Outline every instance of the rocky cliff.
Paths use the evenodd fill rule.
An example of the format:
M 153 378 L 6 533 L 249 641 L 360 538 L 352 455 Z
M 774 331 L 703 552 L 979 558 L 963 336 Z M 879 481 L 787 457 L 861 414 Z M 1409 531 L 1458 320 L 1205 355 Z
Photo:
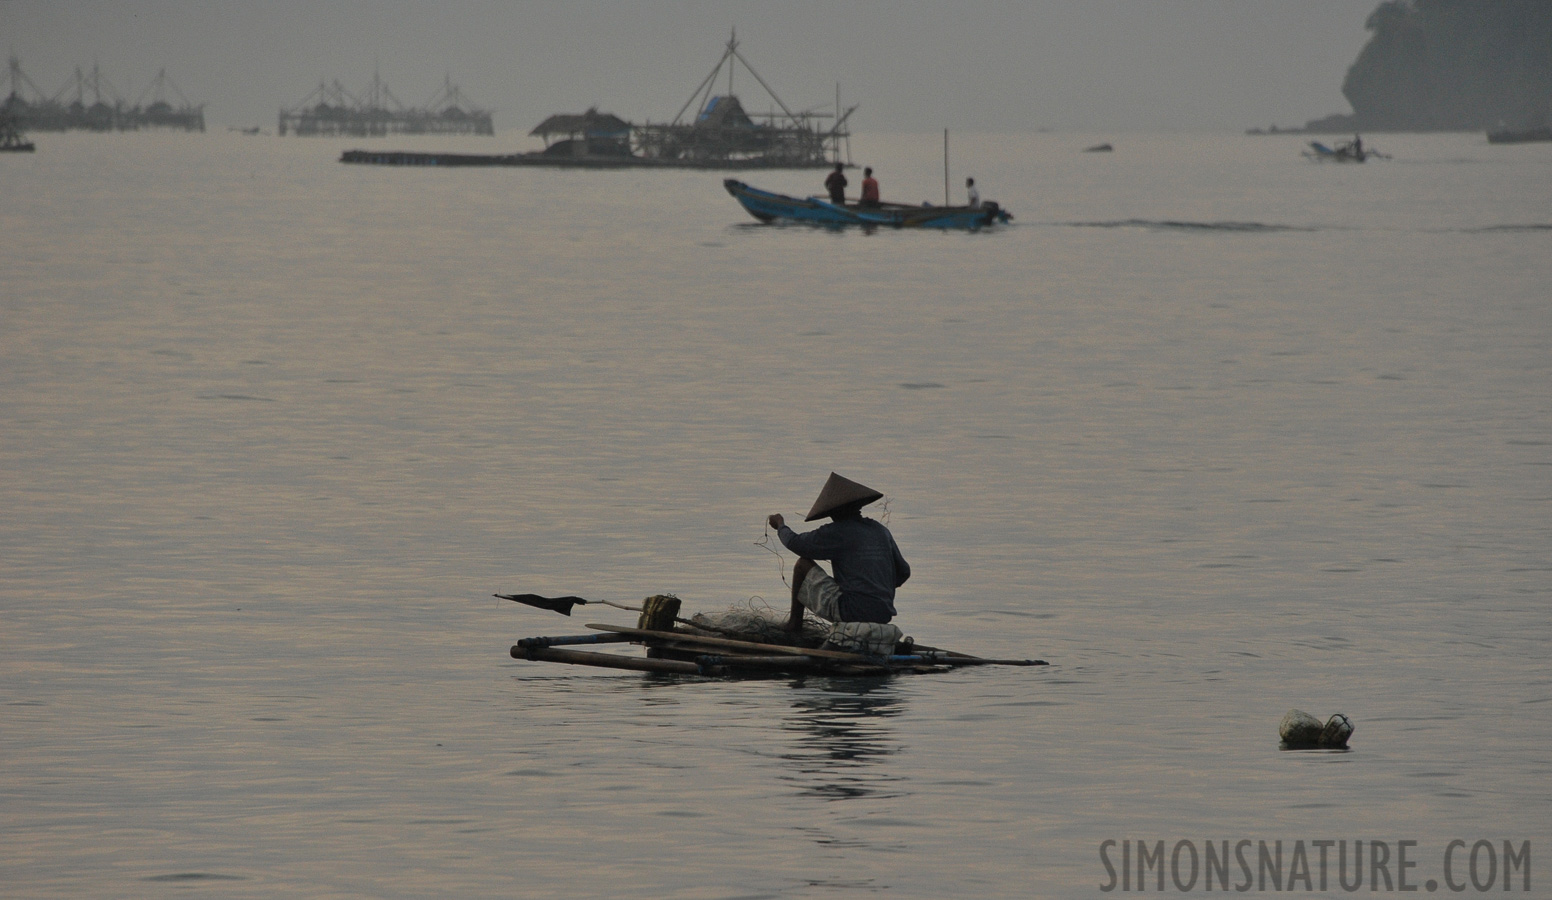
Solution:
M 1346 75 L 1342 89 L 1354 111 L 1352 116 L 1335 116 L 1309 123 L 1310 130 L 1475 130 L 1503 124 L 1520 125 L 1546 121 L 1552 99 L 1552 3 L 1547 0 L 1385 0 L 1370 15 L 1365 26 L 1373 34 Z

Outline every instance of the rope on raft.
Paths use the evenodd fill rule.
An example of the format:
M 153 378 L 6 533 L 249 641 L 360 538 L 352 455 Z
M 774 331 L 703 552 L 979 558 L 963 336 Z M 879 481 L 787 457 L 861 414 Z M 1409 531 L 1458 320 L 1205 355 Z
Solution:
M 784 585 L 791 588 L 786 576 L 785 559 L 772 540 L 772 536 L 767 525 L 761 540 L 753 542 L 754 546 L 759 547 L 773 554 L 777 558 L 778 576 Z

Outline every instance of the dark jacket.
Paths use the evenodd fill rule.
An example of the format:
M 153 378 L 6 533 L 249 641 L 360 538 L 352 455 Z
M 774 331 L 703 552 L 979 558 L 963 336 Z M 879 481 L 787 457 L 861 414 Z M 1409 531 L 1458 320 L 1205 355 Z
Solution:
M 829 192 L 833 202 L 839 203 L 844 201 L 844 191 L 848 184 L 846 177 L 839 171 L 832 171 L 823 184 Z
M 858 515 L 837 519 L 810 532 L 798 534 L 784 524 L 777 533 L 784 546 L 803 557 L 831 561 L 835 579 L 841 591 L 841 608 L 844 621 L 886 622 L 896 614 L 894 603 L 895 589 L 904 584 L 912 574 L 909 565 L 900 552 L 888 528 L 881 523 Z

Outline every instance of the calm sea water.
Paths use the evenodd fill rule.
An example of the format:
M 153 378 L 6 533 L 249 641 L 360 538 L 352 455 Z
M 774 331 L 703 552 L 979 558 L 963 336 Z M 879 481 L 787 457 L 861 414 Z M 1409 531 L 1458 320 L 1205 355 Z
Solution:
M 1303 161 L 1297 137 L 1106 135 L 954 136 L 952 166 L 1017 215 L 1014 226 L 986 234 L 847 233 L 755 226 L 708 173 L 391 169 L 338 165 L 342 142 L 212 135 L 38 135 L 36 155 L 0 160 L 0 878 L 4 897 L 1100 897 L 1122 844 L 1305 841 L 1412 841 L 1410 885 L 1438 879 L 1450 840 L 1532 843 L 1534 894 L 1552 877 L 1552 667 L 1552 145 L 1492 147 L 1478 135 L 1372 136 L 1395 159 L 1342 168 Z M 832 468 L 888 493 L 887 518 L 916 574 L 899 598 L 902 627 L 923 642 L 989 655 L 1045 657 L 1049 669 L 985 669 L 886 681 L 813 678 L 731 683 L 513 662 L 514 640 L 634 617 L 594 606 L 569 619 L 490 598 L 515 590 L 623 601 L 674 591 L 693 612 L 782 598 L 781 561 L 759 546 L 767 513 L 802 514 Z M 852 146 L 894 199 L 942 202 L 941 135 L 863 135 Z M 1356 721 L 1351 753 L 1280 752 L 1275 729 L 1289 707 Z M 781 192 L 816 193 L 822 172 L 768 172 L 749 180 Z M 394 147 L 492 150 L 491 142 L 401 139 Z M 1284 887 L 1319 896 L 1318 873 Z

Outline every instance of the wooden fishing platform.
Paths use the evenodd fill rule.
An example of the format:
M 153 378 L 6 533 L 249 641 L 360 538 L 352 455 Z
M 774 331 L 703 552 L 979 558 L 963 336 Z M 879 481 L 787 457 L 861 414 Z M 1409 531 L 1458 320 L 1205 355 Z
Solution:
M 594 634 L 524 638 L 511 648 L 511 656 L 516 659 L 669 674 L 731 677 L 764 677 L 795 674 L 816 674 L 871 677 L 948 671 L 959 667 L 988 665 L 1045 666 L 1046 661 L 1031 659 L 988 659 L 907 642 L 896 644 L 895 653 L 885 656 L 872 656 L 814 647 L 794 646 L 736 639 L 691 626 L 675 625 L 670 629 L 631 628 L 601 624 L 587 624 Z M 631 643 L 646 647 L 645 657 L 578 649 L 582 645 Z
M 831 168 L 850 152 L 846 122 L 856 107 L 842 108 L 838 86 L 834 111 L 794 110 L 778 97 L 741 54 L 735 32 L 720 59 L 670 123 L 633 123 L 593 107 L 580 114 L 558 114 L 548 117 L 529 133 L 544 140 L 543 151 L 501 154 L 355 150 L 344 151 L 339 161 L 347 164 L 414 167 L 547 167 L 577 169 L 617 169 L 626 168 L 736 170 Z M 734 70 L 739 64 L 767 94 L 774 106 L 767 114 L 749 109 L 733 90 Z M 333 115 L 346 110 L 342 88 L 332 101 L 318 103 L 317 110 Z M 331 96 L 323 85 L 302 104 L 303 111 L 313 110 L 314 99 Z M 726 92 L 715 92 L 725 71 Z M 286 134 L 286 113 L 282 113 L 280 134 Z M 374 109 L 372 123 L 383 116 Z
M 728 158 L 708 158 L 646 157 L 638 155 L 582 155 L 560 154 L 539 151 L 508 154 L 475 154 L 440 152 L 390 151 L 351 149 L 342 152 L 339 162 L 349 164 L 410 167 L 533 167 L 595 169 L 649 168 L 660 169 L 713 170 L 815 169 L 830 168 L 833 164 L 824 159 L 795 161 L 778 157 Z

